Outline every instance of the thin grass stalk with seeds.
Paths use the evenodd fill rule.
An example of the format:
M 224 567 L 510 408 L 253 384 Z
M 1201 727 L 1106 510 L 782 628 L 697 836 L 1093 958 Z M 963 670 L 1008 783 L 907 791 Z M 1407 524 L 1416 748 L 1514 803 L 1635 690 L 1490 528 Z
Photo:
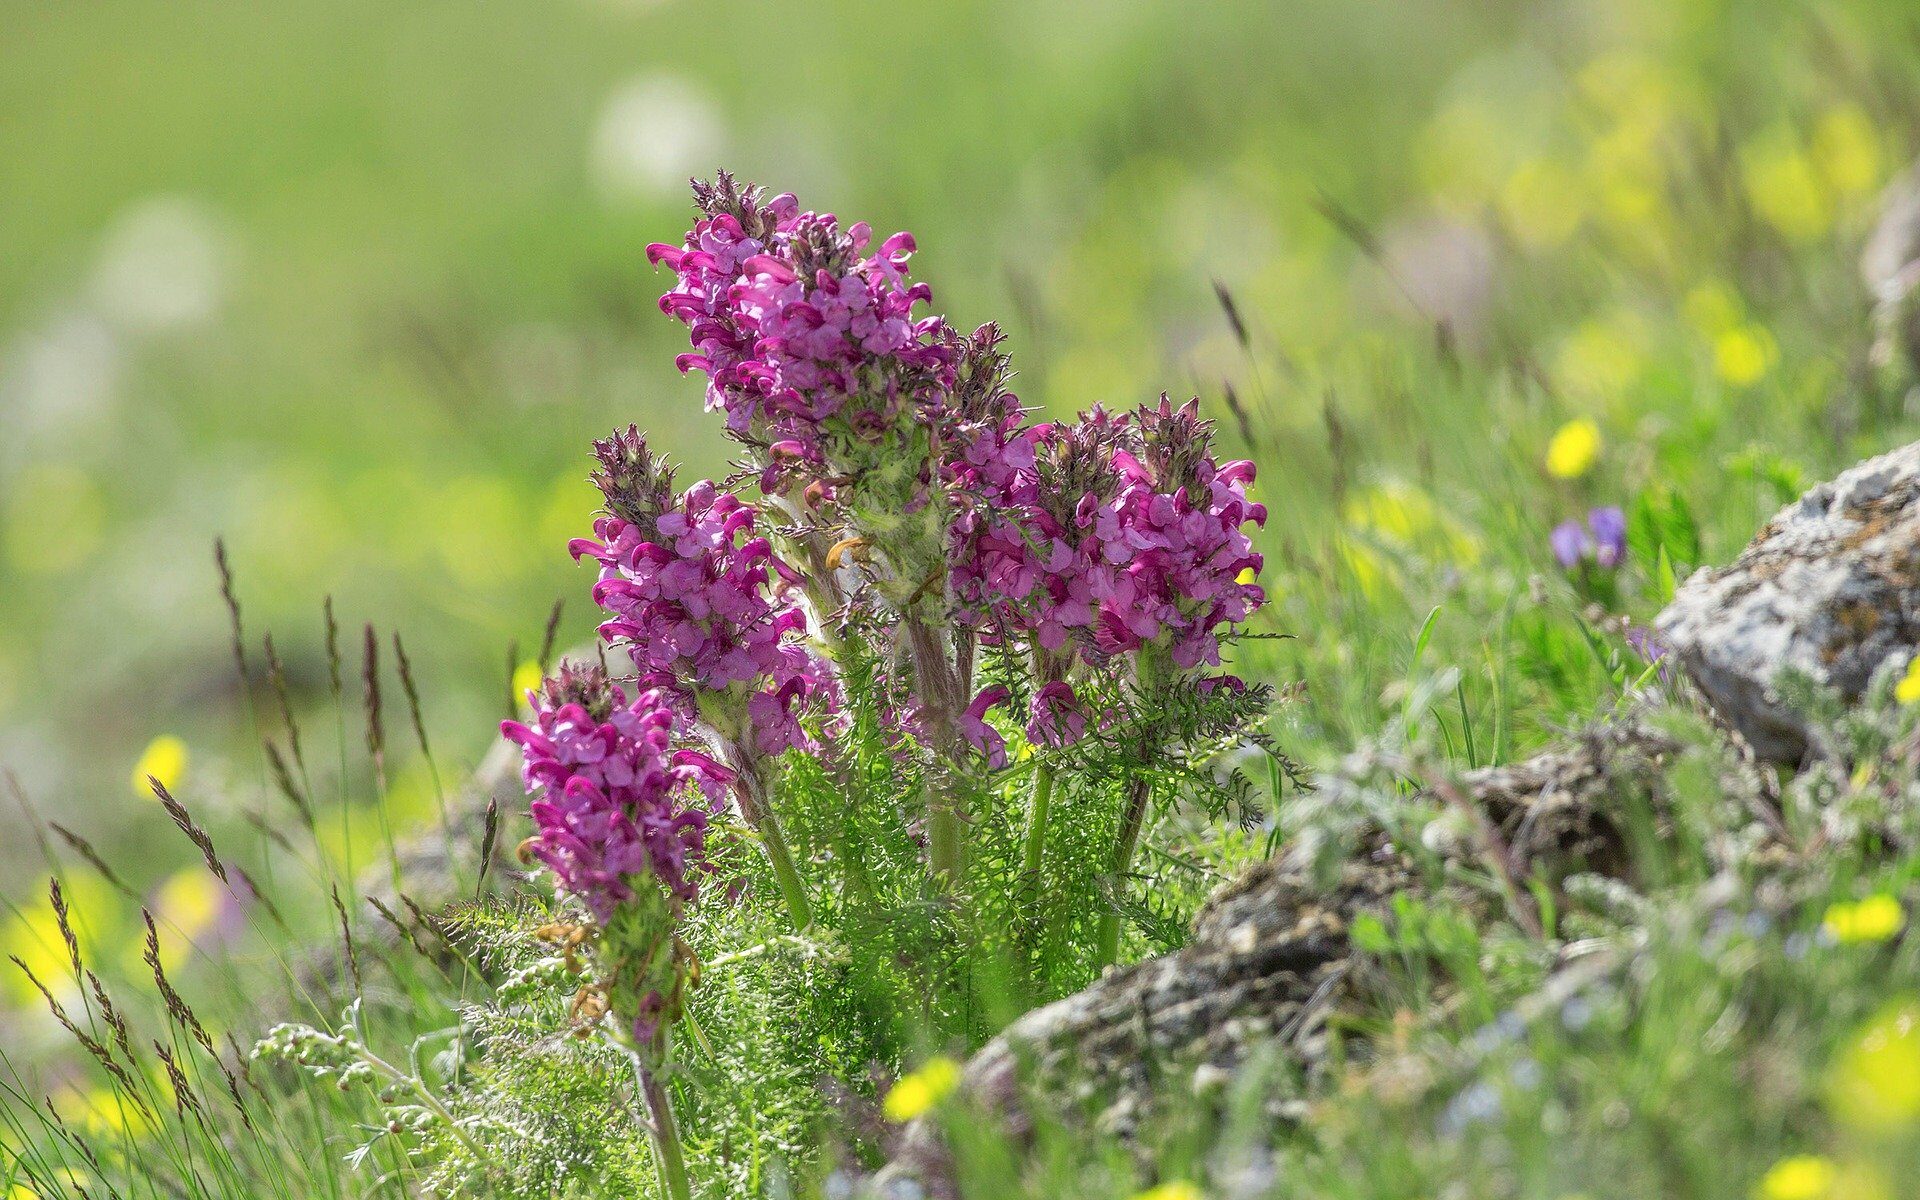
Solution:
M 10 959 L 42 996 L 55 1020 L 144 1108 L 144 1103 L 139 1101 L 132 1078 L 104 1045 L 74 1022 L 46 985 L 18 955 L 9 955 Z
M 91 970 L 86 970 L 84 974 L 101 1014 L 111 1033 L 115 1043 L 129 1064 L 137 1069 L 138 1063 L 131 1042 L 130 1026 L 125 1016 L 113 1002 L 103 984 Z
M 379 640 L 374 625 L 370 622 L 364 626 L 362 674 L 367 746 L 373 769 L 377 794 L 375 807 L 388 853 L 391 884 L 397 891 L 402 877 L 396 840 L 391 824 L 387 803 L 389 789 L 385 759 L 386 739 L 379 665 Z
M 241 814 L 246 823 L 274 846 L 290 857 L 298 858 L 298 853 L 291 842 L 261 813 L 251 810 L 245 810 Z
M 229 614 L 233 656 L 243 692 L 251 690 L 250 673 L 245 652 L 243 619 L 234 583 L 234 576 L 223 537 L 216 537 L 214 544 L 215 561 L 220 578 L 221 595 Z
M 419 940 L 413 928 L 400 918 L 377 896 L 369 895 L 366 902 L 387 922 L 414 951 L 424 957 L 428 957 L 428 950 Z
M 340 827 L 342 872 L 351 896 L 355 888 L 353 866 L 355 859 L 351 809 L 347 793 L 350 779 L 346 713 L 343 686 L 343 660 L 340 645 L 340 628 L 334 609 L 333 598 L 330 593 L 322 599 L 329 684 L 334 709 L 338 766 L 336 799 Z
M 227 871 L 217 855 L 209 834 L 192 819 L 188 811 L 169 791 L 157 777 L 149 776 L 148 783 L 177 827 L 190 839 L 201 852 L 206 865 L 211 872 L 231 889 L 231 883 Z
M 412 671 L 411 664 L 398 630 L 391 635 L 397 669 L 407 703 L 412 727 L 425 762 L 434 788 L 439 818 L 443 836 L 451 837 L 451 828 L 445 791 L 424 723 L 419 693 Z
M 310 801 L 290 771 L 284 757 L 275 743 L 269 739 L 263 739 L 262 746 L 277 787 L 296 809 L 304 825 L 312 832 L 316 827 L 316 818 Z
M 482 896 L 492 863 L 496 847 L 499 828 L 499 807 L 497 797 L 490 797 L 485 811 L 482 841 L 475 888 L 475 901 L 479 900 Z
M 141 911 L 146 930 L 146 937 L 142 958 L 149 967 L 170 1016 L 188 1030 L 208 1054 L 217 1057 L 212 1040 L 193 1009 L 173 986 L 166 973 L 162 963 L 156 925 L 150 911 L 143 907 Z
M 565 606 L 565 596 L 557 598 L 551 610 L 544 630 L 540 653 L 537 662 L 542 674 L 546 673 L 551 663 L 560 624 Z
M 292 931 L 278 907 L 265 890 L 245 868 L 235 864 L 233 870 L 250 892 L 252 897 L 268 914 L 270 918 L 281 931 L 290 935 Z
M 357 952 L 351 930 L 348 912 L 342 902 L 337 885 L 331 888 L 331 900 L 337 916 L 350 973 L 354 983 L 356 996 L 361 994 L 364 990 Z
M 47 824 L 66 844 L 78 854 L 108 883 L 124 896 L 136 903 L 141 902 L 141 896 L 120 878 L 89 841 L 57 822 L 51 822 Z
M 298 721 L 295 715 L 283 665 L 277 653 L 271 632 L 267 632 L 263 638 L 264 650 L 268 667 L 268 675 L 295 762 L 304 778 L 306 771 Z
M 191 1083 L 168 1047 L 156 1039 L 152 1044 L 165 1069 L 173 1093 L 177 1112 L 183 1119 L 191 1110 L 204 1126 L 205 1119 L 200 1100 Z
M 73 975 L 78 981 L 83 969 L 79 946 L 69 918 L 69 911 L 58 876 L 48 878 L 49 903 L 54 914 L 57 927 L 67 950 Z

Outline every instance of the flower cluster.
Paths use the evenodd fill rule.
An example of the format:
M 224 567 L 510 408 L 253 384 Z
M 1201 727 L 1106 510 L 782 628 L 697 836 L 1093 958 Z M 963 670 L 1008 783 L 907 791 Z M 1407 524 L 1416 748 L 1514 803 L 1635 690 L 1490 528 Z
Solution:
M 609 920 L 618 906 L 635 898 L 636 881 L 650 875 L 673 900 L 688 901 L 698 892 L 695 878 L 703 866 L 707 823 L 731 774 L 705 756 L 673 745 L 683 732 L 681 719 L 660 691 L 645 691 L 631 702 L 600 668 L 566 666 L 529 697 L 534 712 L 530 723 L 504 721 L 502 734 L 522 747 L 526 787 L 543 793 L 530 807 L 538 831 L 525 848 L 553 871 L 560 889 L 580 899 L 601 923 Z
M 677 360 L 682 371 L 701 370 L 709 376 L 708 407 L 725 411 L 730 432 L 764 447 L 772 465 L 784 460 L 817 466 L 824 462 L 823 424 L 839 417 L 848 433 L 875 438 L 893 426 L 902 409 L 941 395 L 951 385 L 954 341 L 940 317 L 914 318 L 912 308 L 932 295 L 926 284 L 908 282 L 907 260 L 916 247 L 910 234 L 894 234 L 868 255 L 873 232 L 864 222 L 842 229 L 835 216 L 801 211 L 794 196 L 783 194 L 763 203 L 761 189 L 741 186 L 723 172 L 715 183 L 694 185 L 701 216 L 680 247 L 657 243 L 648 248 L 650 260 L 674 270 L 678 284 L 661 298 L 661 309 L 688 325 L 694 350 Z
M 1572 570 L 1588 562 L 1604 570 L 1613 570 L 1625 560 L 1627 549 L 1627 530 L 1624 514 L 1617 505 L 1594 508 L 1589 514 L 1584 526 L 1578 521 L 1570 519 L 1556 526 L 1549 536 L 1549 542 L 1556 559 L 1564 569 Z
M 1107 529 L 1098 529 L 1104 558 L 1116 575 L 1102 597 L 1099 637 L 1103 649 L 1134 649 L 1147 643 L 1165 642 L 1175 665 L 1184 669 L 1220 664 L 1217 631 L 1222 625 L 1243 622 L 1264 600 L 1264 591 L 1251 580 L 1263 564 L 1244 525 L 1265 525 L 1266 508 L 1248 499 L 1246 488 L 1255 478 L 1254 464 L 1243 460 L 1217 465 L 1211 452 L 1211 423 L 1199 419 L 1196 401 L 1175 409 L 1164 396 L 1159 406 L 1138 410 L 1140 459 L 1119 451 L 1125 485 Z
M 576 558 L 591 557 L 601 565 L 593 599 L 613 615 L 599 629 L 604 639 L 625 642 L 644 687 L 663 689 L 691 712 L 701 692 L 728 693 L 744 704 L 763 752 L 772 753 L 806 741 L 795 714 L 810 698 L 829 694 L 824 669 L 797 638 L 807 624 L 802 610 L 784 595 L 792 576 L 765 537 L 755 536 L 756 509 L 705 480 L 676 495 L 670 467 L 653 455 L 635 427 L 595 444 L 602 468 L 594 477 L 606 500 L 605 514 L 594 524 L 598 539 L 575 539 L 569 548 Z
M 1028 451 L 1007 457 L 1007 474 L 980 489 L 988 499 L 955 524 L 953 578 L 962 618 L 996 636 L 1029 640 L 1043 666 L 1028 726 L 1035 742 L 1067 745 L 1084 735 L 1087 719 L 1065 678 L 1074 654 L 1096 662 L 1154 647 L 1164 649 L 1174 666 L 1186 670 L 1219 663 L 1218 629 L 1246 619 L 1265 599 L 1250 577 L 1262 565 L 1245 526 L 1265 523 L 1265 509 L 1245 495 L 1255 471 L 1249 462 L 1217 464 L 1211 453 L 1211 430 L 1192 403 L 1176 408 L 1166 398 L 1129 416 L 1093 409 L 1071 424 L 1037 426 L 1018 435 Z

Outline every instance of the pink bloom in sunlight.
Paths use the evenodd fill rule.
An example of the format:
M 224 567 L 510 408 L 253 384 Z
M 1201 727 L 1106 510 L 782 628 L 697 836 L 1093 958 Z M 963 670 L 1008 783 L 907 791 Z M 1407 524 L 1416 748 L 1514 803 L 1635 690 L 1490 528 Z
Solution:
M 907 262 L 916 247 L 911 234 L 897 233 L 868 253 L 874 234 L 864 222 L 843 228 L 833 215 L 803 212 L 791 194 L 773 197 L 722 172 L 713 183 L 695 183 L 695 199 L 702 213 L 680 247 L 657 243 L 648 248 L 649 259 L 674 271 L 677 282 L 660 300 L 662 310 L 687 325 L 694 350 L 678 359 L 679 368 L 708 375 L 707 407 L 724 411 L 731 432 L 779 450 L 769 455 L 769 476 L 794 463 L 818 465 L 823 459 L 821 423 L 839 417 L 856 433 L 878 433 L 891 426 L 904 405 L 934 404 L 951 384 L 955 339 L 939 317 L 914 317 L 914 306 L 932 297 L 926 283 L 909 283 Z
M 1087 714 L 1071 686 L 1065 682 L 1055 681 L 1044 685 L 1034 697 L 1026 733 L 1033 743 L 1054 747 L 1070 746 L 1085 737 L 1088 724 Z
M 537 830 L 527 849 L 551 869 L 561 890 L 580 899 L 601 923 L 650 875 L 676 901 L 691 900 L 697 893 L 696 877 L 704 867 L 707 823 L 720 804 L 732 774 L 702 754 L 674 748 L 685 731 L 672 703 L 660 691 L 645 691 L 631 702 L 598 666 L 566 666 L 529 696 L 534 711 L 531 722 L 503 721 L 502 734 L 522 747 L 526 788 L 539 794 L 529 807 Z
M 838 707 L 831 670 L 804 646 L 805 616 L 787 592 L 792 573 L 775 555 L 768 539 L 756 535 L 757 509 L 704 480 L 676 494 L 670 469 L 650 452 L 643 437 L 631 428 L 595 445 L 602 467 L 593 477 L 606 499 L 606 511 L 594 526 L 599 539 L 575 539 L 570 548 L 576 557 L 592 557 L 601 567 L 593 598 L 612 615 L 599 629 L 608 642 L 625 643 L 643 686 L 662 689 L 691 714 L 698 691 L 733 692 L 744 699 L 758 749 L 769 754 L 809 743 L 797 718 L 809 708 Z
M 1011 693 L 1005 686 L 995 685 L 980 692 L 965 711 L 960 724 L 962 735 L 970 746 L 987 760 L 990 767 L 997 770 L 1006 766 L 1008 761 L 1004 737 L 984 719 L 988 709 L 1008 699 Z

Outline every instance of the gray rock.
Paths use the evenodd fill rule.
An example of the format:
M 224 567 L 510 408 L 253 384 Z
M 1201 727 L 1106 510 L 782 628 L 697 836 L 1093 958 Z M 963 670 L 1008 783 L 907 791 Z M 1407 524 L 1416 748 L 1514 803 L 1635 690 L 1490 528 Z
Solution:
M 1782 702 L 1779 687 L 1783 671 L 1793 671 L 1851 701 L 1859 698 L 1876 670 L 1891 657 L 1909 655 L 1920 638 L 1920 442 L 1862 463 L 1814 489 L 1776 515 L 1730 567 L 1695 573 L 1656 622 L 1658 635 L 1720 714 L 1745 737 L 1760 757 L 1777 762 L 1796 764 L 1817 748 L 1805 717 Z

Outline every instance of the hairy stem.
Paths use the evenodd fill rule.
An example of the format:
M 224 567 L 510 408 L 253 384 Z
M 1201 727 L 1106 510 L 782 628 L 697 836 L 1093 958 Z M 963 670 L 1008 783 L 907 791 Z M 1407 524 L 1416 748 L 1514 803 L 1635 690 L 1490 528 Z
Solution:
M 639 1054 L 633 1056 L 635 1072 L 649 1111 L 649 1130 L 656 1153 L 656 1160 L 665 1193 L 671 1200 L 691 1200 L 691 1191 L 678 1130 L 670 1096 L 653 1071 L 647 1067 Z
M 1099 969 L 1111 964 L 1117 959 L 1120 928 L 1120 913 L 1117 906 L 1118 893 L 1128 875 L 1141 832 L 1152 791 L 1152 777 L 1143 773 L 1133 780 L 1109 867 L 1109 879 L 1115 891 L 1115 902 L 1103 910 L 1097 932 L 1095 965 Z
M 961 749 L 957 717 L 966 704 L 942 639 L 920 614 L 910 611 L 903 622 L 914 678 L 927 733 L 942 768 L 956 764 Z M 963 803 L 948 771 L 936 769 L 927 788 L 929 857 L 933 875 L 950 888 L 958 881 L 964 869 L 966 823 Z
M 813 923 L 811 905 L 802 879 L 795 865 L 789 845 L 777 817 L 768 803 L 758 758 L 741 746 L 729 745 L 727 757 L 737 774 L 736 797 L 743 817 L 759 838 L 773 871 L 779 889 L 797 931 L 805 932 Z

